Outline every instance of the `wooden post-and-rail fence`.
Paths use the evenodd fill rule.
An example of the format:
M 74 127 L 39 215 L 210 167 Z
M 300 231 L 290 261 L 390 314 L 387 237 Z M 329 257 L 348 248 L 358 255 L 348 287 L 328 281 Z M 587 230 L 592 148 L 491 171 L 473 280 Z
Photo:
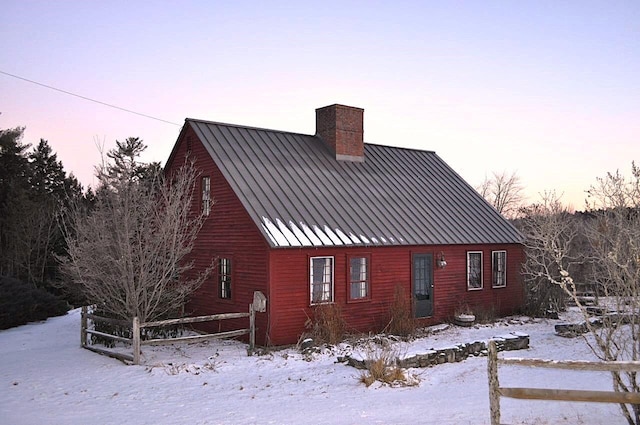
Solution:
M 138 317 L 134 317 L 131 322 L 123 320 L 101 317 L 88 312 L 88 307 L 82 307 L 81 320 L 81 346 L 86 349 L 138 365 L 140 363 L 141 345 L 154 345 L 169 344 L 177 342 L 193 342 L 212 339 L 229 338 L 249 334 L 249 354 L 252 354 L 255 348 L 255 312 L 266 312 L 266 299 L 261 292 L 257 291 L 254 295 L 254 302 L 250 304 L 248 313 L 233 313 L 219 314 L 154 321 L 140 323 Z M 244 318 L 249 317 L 249 327 L 241 329 L 222 332 L 181 337 L 141 340 L 141 330 L 146 328 L 220 320 Z M 89 344 L 87 339 L 91 334 L 115 341 L 131 344 L 132 348 L 132 354 L 117 352 L 103 348 L 99 348 Z M 88 325 L 88 319 L 94 322 L 101 322 L 129 328 L 132 330 L 132 337 L 128 338 L 90 329 Z
M 498 376 L 498 365 L 504 365 L 552 368 L 579 371 L 588 371 L 629 372 L 640 371 L 640 361 L 591 362 L 587 361 L 560 361 L 536 359 L 512 358 L 498 358 L 496 345 L 495 341 L 489 341 L 488 371 L 491 425 L 500 425 L 500 397 L 505 397 L 529 400 L 570 401 L 581 402 L 591 402 L 640 404 L 640 393 L 628 392 L 596 391 L 559 389 L 500 387 Z

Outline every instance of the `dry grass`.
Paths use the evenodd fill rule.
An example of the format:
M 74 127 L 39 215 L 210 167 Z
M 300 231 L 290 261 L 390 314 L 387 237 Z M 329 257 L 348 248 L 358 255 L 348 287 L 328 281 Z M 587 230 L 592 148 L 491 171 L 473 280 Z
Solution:
M 311 336 L 316 343 L 325 343 L 334 345 L 342 341 L 345 335 L 346 323 L 343 318 L 341 310 L 339 306 L 335 304 L 322 304 L 314 307 L 314 315 L 309 326 L 311 330 Z
M 419 380 L 415 375 L 407 374 L 405 370 L 397 366 L 397 353 L 393 350 L 387 347 L 381 347 L 383 348 L 369 349 L 367 354 L 368 358 L 365 362 L 366 366 L 366 370 L 362 371 L 358 380 L 368 387 L 377 381 L 390 386 L 413 386 L 418 385 Z
M 412 313 L 411 299 L 401 285 L 396 285 L 394 289 L 394 297 L 390 309 L 390 321 L 388 327 L 388 333 L 395 335 L 407 337 L 413 335 L 416 330 L 416 325 Z
M 495 308 L 492 306 L 477 306 L 474 310 L 474 314 L 476 318 L 476 323 L 485 324 L 495 323 L 497 316 Z

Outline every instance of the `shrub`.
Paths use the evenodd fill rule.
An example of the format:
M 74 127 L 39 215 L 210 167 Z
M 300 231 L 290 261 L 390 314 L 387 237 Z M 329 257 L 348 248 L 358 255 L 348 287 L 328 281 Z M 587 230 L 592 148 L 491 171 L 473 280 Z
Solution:
M 394 289 L 394 296 L 393 301 L 390 307 L 390 321 L 388 327 L 388 332 L 391 334 L 405 337 L 414 334 L 416 327 L 415 321 L 412 315 L 411 301 L 406 292 L 401 285 L 396 285 Z
M 10 277 L 0 277 L 0 329 L 6 329 L 28 323 L 34 321 L 44 320 L 50 317 L 64 315 L 70 309 L 66 302 L 44 290 Z
M 307 327 L 311 329 L 311 337 L 318 343 L 336 344 L 342 341 L 345 334 L 346 324 L 342 316 L 341 308 L 335 304 L 322 304 L 313 307 L 314 311 L 313 319 L 307 322 Z

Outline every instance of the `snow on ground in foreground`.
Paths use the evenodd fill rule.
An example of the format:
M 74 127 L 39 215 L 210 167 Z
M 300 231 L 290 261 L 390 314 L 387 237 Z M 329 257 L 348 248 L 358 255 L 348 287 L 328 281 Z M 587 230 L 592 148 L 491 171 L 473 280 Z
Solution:
M 315 355 L 311 362 L 294 349 L 275 351 L 268 355 L 247 357 L 245 344 L 233 341 L 217 341 L 161 347 L 143 347 L 143 366 L 127 366 L 119 361 L 79 348 L 80 320 L 78 309 L 64 316 L 0 332 L 0 423 L 9 424 L 413 424 L 488 424 L 489 412 L 486 357 L 470 358 L 463 362 L 410 371 L 422 379 L 418 387 L 392 388 L 375 384 L 368 388 L 358 381 L 359 371 L 336 361 L 336 352 Z M 582 338 L 566 339 L 555 335 L 553 326 L 558 321 L 542 320 L 535 323 L 525 320 L 523 324 L 500 323 L 475 329 L 453 327 L 401 347 L 404 352 L 410 353 L 493 337 L 516 331 L 528 333 L 531 338 L 530 349 L 504 353 L 500 356 L 585 360 L 594 359 Z M 625 424 L 616 404 L 527 401 L 501 398 L 502 422 L 514 424 Z M 607 373 L 505 367 L 500 370 L 500 384 L 504 386 L 610 390 L 612 381 Z

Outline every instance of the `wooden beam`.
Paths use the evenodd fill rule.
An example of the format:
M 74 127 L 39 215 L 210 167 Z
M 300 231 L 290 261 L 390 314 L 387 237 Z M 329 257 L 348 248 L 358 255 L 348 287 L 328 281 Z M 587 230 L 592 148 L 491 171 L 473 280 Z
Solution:
M 248 351 L 249 355 L 252 355 L 255 348 L 255 313 L 253 304 L 249 304 L 250 324 L 249 350 Z
M 138 316 L 135 316 L 132 321 L 132 340 L 133 358 L 133 362 L 136 366 L 140 363 L 141 345 L 141 330 Z
M 488 349 L 488 367 L 489 389 L 490 415 L 491 425 L 500 425 L 500 392 L 498 374 L 497 349 L 496 342 L 490 339 Z
M 202 316 L 183 318 L 172 319 L 157 321 L 145 322 L 140 324 L 141 328 L 153 327 L 177 324 L 194 323 L 215 320 L 219 320 L 241 318 L 249 317 L 249 313 L 228 313 L 224 314 L 216 314 L 212 315 Z
M 85 347 L 87 344 L 87 329 L 88 325 L 86 316 L 88 312 L 87 306 L 83 306 L 81 309 L 81 347 Z
M 153 345 L 168 344 L 182 342 L 194 342 L 203 340 L 214 339 L 227 338 L 249 334 L 250 330 L 248 329 L 240 329 L 242 330 L 237 330 L 218 333 L 184 337 L 161 339 L 152 339 L 141 341 L 141 345 Z
M 116 358 L 122 361 L 126 361 L 133 362 L 133 356 L 127 354 L 114 352 L 103 349 L 97 348 L 93 346 L 86 345 L 84 348 L 91 351 L 104 355 L 111 357 Z
M 535 400 L 575 401 L 580 402 L 591 402 L 614 403 L 622 404 L 623 403 L 640 404 L 640 393 L 616 392 L 575 390 L 553 389 L 527 388 L 499 388 L 500 394 L 505 397 L 520 399 Z
M 640 361 L 593 362 L 591 361 L 564 361 L 537 359 L 515 358 L 502 358 L 497 360 L 500 365 L 508 365 L 525 366 L 551 368 L 575 370 L 600 371 L 640 371 Z
M 87 329 L 84 331 L 88 334 L 91 334 L 100 336 L 106 338 L 115 340 L 127 343 L 131 343 L 133 341 L 129 338 L 127 338 L 114 335 L 93 330 Z
M 90 313 L 85 313 L 87 314 L 83 314 L 84 317 L 92 319 L 93 321 L 97 321 L 109 323 L 118 325 L 130 328 L 131 326 L 131 322 L 119 319 L 108 318 L 100 316 L 95 315 Z

